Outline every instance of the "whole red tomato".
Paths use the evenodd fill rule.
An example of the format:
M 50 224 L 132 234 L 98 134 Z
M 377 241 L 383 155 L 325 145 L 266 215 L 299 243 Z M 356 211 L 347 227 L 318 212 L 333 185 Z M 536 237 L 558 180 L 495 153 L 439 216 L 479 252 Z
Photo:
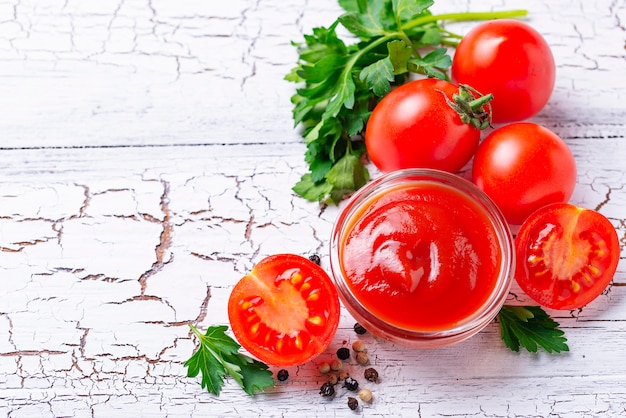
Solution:
M 366 147 L 370 159 L 383 173 L 406 168 L 430 168 L 453 172 L 458 171 L 470 160 L 478 145 L 481 131 L 470 123 L 464 123 L 459 114 L 451 105 L 454 100 L 454 95 L 459 92 L 459 87 L 449 82 L 436 79 L 419 79 L 400 86 L 386 95 L 375 107 L 368 121 L 365 136 Z M 476 109 L 483 123 L 489 117 L 481 104 Z
M 270 365 L 285 366 L 302 364 L 314 358 L 326 349 L 334 337 L 340 318 L 340 305 L 337 291 L 329 276 L 321 267 L 305 258 L 294 254 L 277 254 L 265 258 L 255 265 L 251 272 L 240 279 L 233 289 L 228 302 L 228 315 L 232 330 L 237 340 L 244 348 L 258 359 Z
M 610 283 L 616 271 L 620 255 L 620 243 L 615 229 L 609 220 L 598 212 L 565 203 L 557 203 L 543 207 L 534 213 L 522 225 L 515 241 L 517 262 L 515 277 L 522 290 L 539 304 L 554 309 L 577 309 L 589 303 L 601 294 Z
M 525 122 L 521 122 L 504 126 L 495 130 L 485 138 L 478 148 L 472 164 L 472 181 L 496 203 L 510 224 L 519 225 L 534 211 L 548 204 L 568 201 L 574 190 L 577 172 L 574 158 L 566 143 L 550 130 L 537 124 Z
M 492 102 L 494 123 L 521 121 L 531 117 L 539 112 L 548 101 L 554 88 L 556 72 L 555 63 L 550 47 L 542 36 L 528 24 L 515 20 L 502 19 L 479 24 L 467 33 L 456 48 L 451 69 L 452 79 L 457 83 L 467 84 L 484 94 L 492 93 L 494 97 Z

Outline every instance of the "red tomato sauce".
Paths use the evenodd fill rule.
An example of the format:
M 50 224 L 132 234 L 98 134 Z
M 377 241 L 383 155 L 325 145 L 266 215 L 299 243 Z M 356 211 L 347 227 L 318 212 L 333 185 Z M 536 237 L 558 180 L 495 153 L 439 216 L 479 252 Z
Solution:
M 469 319 L 489 298 L 497 282 L 502 257 L 496 232 L 484 210 L 462 193 L 450 186 L 428 181 L 420 181 L 397 185 L 372 196 L 350 220 L 340 248 L 341 267 L 352 292 L 364 307 L 374 315 L 396 327 L 416 331 L 436 331 L 450 329 Z

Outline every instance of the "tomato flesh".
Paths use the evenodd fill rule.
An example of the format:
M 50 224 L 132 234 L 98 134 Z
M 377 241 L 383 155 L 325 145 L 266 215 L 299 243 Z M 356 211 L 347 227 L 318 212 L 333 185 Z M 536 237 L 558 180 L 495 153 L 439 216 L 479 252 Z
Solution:
M 521 227 L 516 239 L 516 252 L 517 258 L 516 279 L 521 288 L 533 299 L 541 305 L 555 309 L 575 309 L 586 305 L 600 295 L 610 283 L 616 270 L 619 259 L 619 241 L 615 229 L 607 218 L 595 211 L 577 207 L 567 203 L 556 203 L 545 207 L 532 214 Z
M 230 296 L 228 304 L 228 313 L 231 326 L 237 340 L 243 347 L 260 360 L 270 365 L 283 366 L 302 364 L 310 360 L 325 350 L 332 340 L 337 329 L 339 321 L 339 301 L 337 291 L 326 272 L 318 265 L 303 257 L 291 254 L 278 254 L 263 259 L 245 276 L 235 286 Z

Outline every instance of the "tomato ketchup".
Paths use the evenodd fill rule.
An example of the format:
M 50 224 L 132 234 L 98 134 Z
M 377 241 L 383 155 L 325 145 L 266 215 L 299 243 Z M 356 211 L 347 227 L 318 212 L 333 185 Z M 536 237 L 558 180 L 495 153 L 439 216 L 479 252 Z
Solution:
M 331 258 L 335 280 L 345 305 L 358 319 L 381 331 L 383 337 L 393 337 L 395 332 L 410 340 L 412 332 L 420 339 L 436 340 L 447 333 L 464 335 L 480 324 L 479 330 L 496 315 L 508 292 L 512 259 L 510 231 L 497 208 L 468 182 L 455 175 L 434 170 L 408 170 L 389 174 L 354 198 L 340 216 L 333 235 Z

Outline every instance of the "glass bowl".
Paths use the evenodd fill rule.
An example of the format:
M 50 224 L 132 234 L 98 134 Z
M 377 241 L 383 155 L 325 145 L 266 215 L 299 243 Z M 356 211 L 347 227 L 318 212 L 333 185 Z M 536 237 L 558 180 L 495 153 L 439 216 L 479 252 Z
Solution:
M 375 335 L 402 345 L 424 348 L 433 348 L 458 343 L 476 334 L 493 320 L 506 300 L 512 280 L 514 265 L 513 239 L 507 222 L 498 208 L 487 195 L 470 182 L 454 174 L 432 169 L 407 169 L 388 173 L 368 183 L 351 197 L 342 209 L 333 226 L 330 245 L 330 261 L 333 278 L 344 306 L 356 320 Z

